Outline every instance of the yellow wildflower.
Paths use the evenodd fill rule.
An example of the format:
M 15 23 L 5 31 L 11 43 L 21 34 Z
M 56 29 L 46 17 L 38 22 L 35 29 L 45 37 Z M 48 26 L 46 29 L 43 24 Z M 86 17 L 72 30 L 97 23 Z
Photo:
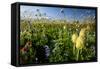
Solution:
M 84 28 L 82 29 L 81 30 L 79 34 L 80 37 L 85 37 L 85 35 L 86 29 Z
M 82 49 L 84 46 L 84 40 L 79 36 L 76 41 L 76 48 L 78 49 Z
M 64 29 L 66 29 L 66 26 L 63 26 Z
M 77 37 L 78 37 L 77 33 L 74 33 L 72 36 L 72 41 L 75 45 L 76 41 Z

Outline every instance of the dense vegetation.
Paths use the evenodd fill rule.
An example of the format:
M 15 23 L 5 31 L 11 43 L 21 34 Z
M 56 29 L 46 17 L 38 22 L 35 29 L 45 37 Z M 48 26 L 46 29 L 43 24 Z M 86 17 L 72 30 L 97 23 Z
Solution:
M 26 20 L 21 20 L 20 27 L 20 62 L 21 64 L 32 63 L 37 63 L 37 59 L 38 60 L 36 56 L 36 48 L 40 48 L 41 46 L 45 46 L 45 45 L 49 46 L 50 50 L 50 54 L 48 58 L 49 58 L 48 62 L 56 62 L 54 63 L 59 62 L 65 62 L 80 61 L 93 60 L 95 57 L 95 38 L 96 40 L 95 35 L 96 37 L 95 32 L 96 34 L 95 29 L 95 23 L 80 23 L 76 22 L 72 23 L 66 23 L 63 21 L 51 21 L 51 22 L 47 20 L 35 20 L 31 22 L 31 26 L 30 23 Z M 42 61 L 39 63 L 43 63 Z
M 21 16 L 20 25 L 20 64 L 35 64 L 48 63 L 69 62 L 86 61 L 91 61 L 95 59 L 96 59 L 96 51 L 95 53 L 96 40 L 95 42 L 96 38 L 95 17 L 90 16 L 88 17 L 85 16 L 85 20 L 84 18 L 83 21 L 78 21 L 76 20 L 68 22 L 66 19 L 53 19 L 43 18 L 46 17 L 46 13 L 44 14 L 41 13 L 39 9 L 37 9 L 37 15 L 36 13 L 34 17 L 37 17 L 34 19 L 32 18 L 33 16 L 30 12 L 28 17 L 28 14 L 25 18 L 26 11 L 22 18 Z M 65 15 L 62 17 L 66 18 L 65 14 L 63 9 L 61 9 L 60 14 Z M 44 47 L 46 47 L 48 48 L 46 54 L 44 51 Z M 42 57 L 46 55 L 48 56 L 46 57 Z

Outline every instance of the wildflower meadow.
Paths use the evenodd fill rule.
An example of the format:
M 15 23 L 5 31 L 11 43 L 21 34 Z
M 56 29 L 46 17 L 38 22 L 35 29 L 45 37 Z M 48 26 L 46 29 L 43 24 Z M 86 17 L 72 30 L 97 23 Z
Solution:
M 20 51 L 20 64 L 35 64 L 52 63 L 56 63 L 71 62 L 75 62 L 90 61 L 94 60 L 96 57 L 96 26 L 95 15 L 94 11 L 92 14 L 92 10 L 88 10 L 88 12 L 87 13 L 87 9 L 79 10 L 75 9 L 77 10 L 73 11 L 72 8 L 69 10 L 60 8 L 60 10 L 53 8 L 57 13 L 56 14 L 52 11 L 50 10 L 46 12 L 46 9 L 44 10 L 40 8 L 39 10 L 38 7 L 36 9 L 30 12 L 28 12 L 26 8 L 26 11 L 25 8 L 21 10 L 25 10 L 20 13 L 21 14 L 20 25 L 20 47 L 19 45 Z M 68 12 L 69 15 L 67 15 L 66 11 L 72 11 L 72 13 L 70 13 Z M 81 12 L 83 13 L 80 13 Z M 84 15 L 81 15 L 82 14 Z

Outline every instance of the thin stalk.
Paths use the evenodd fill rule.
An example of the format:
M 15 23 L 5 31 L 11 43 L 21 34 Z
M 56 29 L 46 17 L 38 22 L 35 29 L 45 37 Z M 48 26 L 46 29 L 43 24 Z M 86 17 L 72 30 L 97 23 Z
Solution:
M 74 43 L 73 50 L 73 55 L 75 55 L 75 45 Z
M 79 59 L 79 51 L 81 50 L 77 49 L 77 53 L 76 58 L 77 62 Z

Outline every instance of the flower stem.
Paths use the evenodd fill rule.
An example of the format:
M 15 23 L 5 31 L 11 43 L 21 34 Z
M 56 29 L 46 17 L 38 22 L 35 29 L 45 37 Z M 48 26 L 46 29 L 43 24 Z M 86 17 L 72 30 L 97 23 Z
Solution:
M 76 59 L 78 62 L 79 58 L 79 49 L 77 49 L 77 54 Z
M 75 55 L 75 45 L 74 43 L 73 50 L 73 55 Z

